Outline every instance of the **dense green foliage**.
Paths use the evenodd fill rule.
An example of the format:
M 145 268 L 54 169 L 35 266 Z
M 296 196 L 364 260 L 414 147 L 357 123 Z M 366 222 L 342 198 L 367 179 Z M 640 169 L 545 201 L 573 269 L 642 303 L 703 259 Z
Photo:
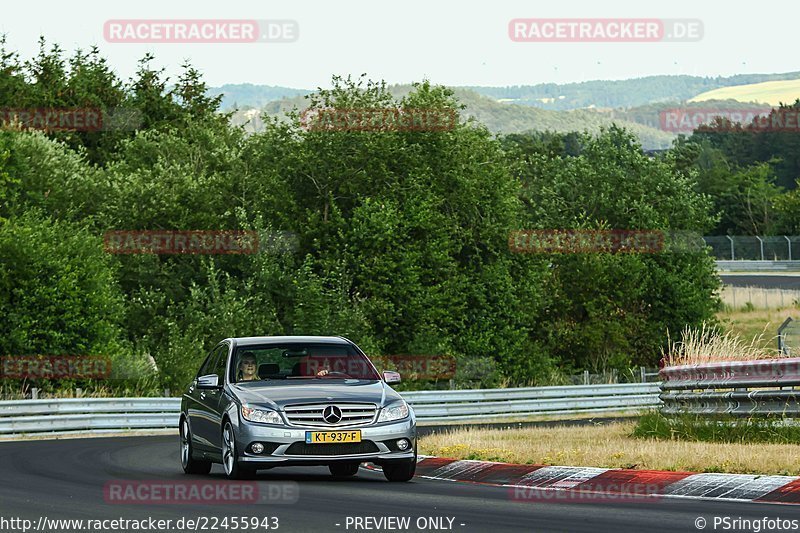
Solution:
M 755 124 L 739 124 L 719 119 L 714 124 L 697 130 L 688 138 L 681 136 L 664 157 L 674 160 L 677 167 L 683 171 L 696 174 L 697 191 L 712 197 L 718 221 L 712 233 L 719 235 L 797 235 L 800 230 L 800 205 L 797 186 L 800 171 L 800 129 L 784 128 L 769 129 Z M 790 105 L 782 105 L 772 110 L 769 116 L 778 115 L 787 116 L 800 111 L 800 101 Z
M 657 352 L 665 331 L 677 331 L 687 324 L 695 324 L 712 315 L 717 304 L 710 296 L 717 287 L 713 262 L 702 250 L 684 250 L 668 253 L 616 254 L 557 254 L 551 257 L 547 291 L 551 298 L 545 311 L 549 353 L 577 368 L 599 369 L 653 364 L 652 354 Z M 505 142 L 514 162 L 519 162 L 523 186 L 520 197 L 526 206 L 527 228 L 617 228 L 663 230 L 667 235 L 681 231 L 701 231 L 711 225 L 709 198 L 694 193 L 692 178 L 681 174 L 670 160 L 658 160 L 645 156 L 631 134 L 615 128 L 597 138 L 586 135 L 556 136 L 509 136 Z
M 285 121 L 265 119 L 263 131 L 249 136 L 219 112 L 220 96 L 210 96 L 198 72 L 188 65 L 173 88 L 147 57 L 132 81 L 120 81 L 95 51 L 64 60 L 62 51 L 42 45 L 41 55 L 24 64 L 4 50 L 0 82 L 27 106 L 128 106 L 142 114 L 138 129 L 106 132 L 31 132 L 12 127 L 0 132 L 0 307 L 4 324 L 3 353 L 113 354 L 119 365 L 136 368 L 149 354 L 157 363 L 159 384 L 175 391 L 185 386 L 208 349 L 222 337 L 279 334 L 327 334 L 348 336 L 372 354 L 453 354 L 458 360 L 458 384 L 490 386 L 504 383 L 547 383 L 556 373 L 656 365 L 668 333 L 712 319 L 719 280 L 706 253 L 669 250 L 651 254 L 522 254 L 509 251 L 509 232 L 519 229 L 591 228 L 705 231 L 713 224 L 710 200 L 697 191 L 696 172 L 676 159 L 649 159 L 629 132 L 613 127 L 591 134 L 522 134 L 498 140 L 480 121 L 464 119 L 462 102 L 453 90 L 423 82 L 398 99 L 382 83 L 334 78 L 332 88 L 309 95 L 309 107 L 435 109 L 463 114 L 454 130 L 434 132 L 414 131 L 349 132 L 304 129 L 296 111 Z M 291 233 L 291 244 L 242 255 L 113 255 L 103 252 L 102 237 L 105 231 L 142 229 L 256 230 L 263 236 Z M 22 107 L 3 90 L 0 105 Z

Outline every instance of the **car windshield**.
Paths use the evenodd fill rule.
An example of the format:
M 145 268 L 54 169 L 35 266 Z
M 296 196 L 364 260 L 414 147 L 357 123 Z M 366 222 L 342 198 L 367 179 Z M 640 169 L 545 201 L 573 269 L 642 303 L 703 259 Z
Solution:
M 234 352 L 231 381 L 236 382 L 285 380 L 289 382 L 311 379 L 343 379 L 376 380 L 380 379 L 374 367 L 367 357 L 360 353 L 352 346 L 347 344 L 317 343 L 287 343 L 281 344 L 238 346 Z

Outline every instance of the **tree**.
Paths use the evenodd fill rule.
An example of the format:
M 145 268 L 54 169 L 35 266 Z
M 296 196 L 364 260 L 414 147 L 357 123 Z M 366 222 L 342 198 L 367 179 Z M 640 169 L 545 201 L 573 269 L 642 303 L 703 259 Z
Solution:
M 692 177 L 679 169 L 672 160 L 653 159 L 646 156 L 632 135 L 615 127 L 595 137 L 583 135 L 581 155 L 571 157 L 546 153 L 528 154 L 519 170 L 528 227 L 546 230 L 580 229 L 585 230 L 648 230 L 664 232 L 667 247 L 658 253 L 618 254 L 588 252 L 584 250 L 546 255 L 552 273 L 547 292 L 551 297 L 539 323 L 540 334 L 548 340 L 548 350 L 560 360 L 574 368 L 625 368 L 631 364 L 655 365 L 669 332 L 713 318 L 716 307 L 715 293 L 719 284 L 713 263 L 704 250 L 676 241 L 688 232 L 695 232 L 698 238 L 712 223 L 709 198 L 697 193 Z
M 772 167 L 766 163 L 756 163 L 749 166 L 742 167 L 730 162 L 721 149 L 715 148 L 709 140 L 694 141 L 682 139 L 675 143 L 668 156 L 682 172 L 696 175 L 697 191 L 708 196 L 713 202 L 719 221 L 711 233 L 717 235 L 729 234 L 770 235 L 775 231 L 776 225 L 773 204 L 782 192 L 781 188 L 775 185 Z

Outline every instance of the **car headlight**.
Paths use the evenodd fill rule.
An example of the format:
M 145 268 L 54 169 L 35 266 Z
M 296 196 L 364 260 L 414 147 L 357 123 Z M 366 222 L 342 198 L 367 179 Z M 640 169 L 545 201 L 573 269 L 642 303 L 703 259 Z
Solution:
M 243 418 L 249 421 L 260 423 L 274 424 L 283 425 L 283 420 L 278 412 L 270 410 L 264 410 L 251 408 L 243 404 L 241 411 Z
M 405 418 L 409 416 L 409 407 L 405 401 L 401 401 L 383 408 L 378 418 L 378 422 L 386 422 Z

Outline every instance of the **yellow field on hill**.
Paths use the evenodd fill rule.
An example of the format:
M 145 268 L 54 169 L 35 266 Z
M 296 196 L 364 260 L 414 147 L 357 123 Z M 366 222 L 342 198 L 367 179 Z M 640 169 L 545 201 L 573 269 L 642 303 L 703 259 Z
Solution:
M 741 102 L 758 102 L 776 106 L 780 103 L 790 104 L 800 97 L 800 78 L 795 80 L 773 81 L 720 88 L 702 93 L 692 98 L 688 102 L 699 102 L 711 100 L 722 100 L 731 99 Z

